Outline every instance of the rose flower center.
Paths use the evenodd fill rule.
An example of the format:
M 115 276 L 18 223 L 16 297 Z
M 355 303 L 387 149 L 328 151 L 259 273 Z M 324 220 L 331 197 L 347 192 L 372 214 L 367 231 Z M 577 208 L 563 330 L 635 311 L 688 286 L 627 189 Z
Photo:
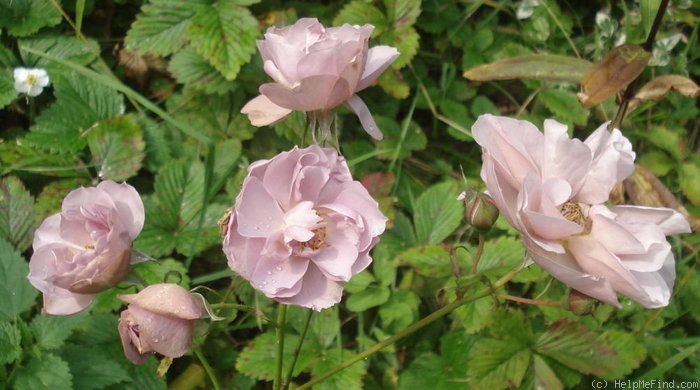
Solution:
M 581 226 L 585 227 L 588 221 L 584 213 L 582 207 L 577 203 L 572 201 L 568 201 L 562 205 L 560 211 L 562 215 L 568 220 L 576 223 Z

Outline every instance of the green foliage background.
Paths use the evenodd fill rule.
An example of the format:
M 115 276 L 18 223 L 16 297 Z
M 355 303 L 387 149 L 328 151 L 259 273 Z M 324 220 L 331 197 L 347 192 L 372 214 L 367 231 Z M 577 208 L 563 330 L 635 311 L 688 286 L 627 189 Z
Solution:
M 391 223 L 373 252 L 374 264 L 347 284 L 342 304 L 312 316 L 292 376 L 298 385 L 405 328 L 456 298 L 488 286 L 526 258 L 516 233 L 502 218 L 486 237 L 484 255 L 472 275 L 470 270 L 479 234 L 464 222 L 464 205 L 454 199 L 466 186 L 480 190 L 480 151 L 468 131 L 479 114 L 491 113 L 523 118 L 540 125 L 545 118 L 556 118 L 582 139 L 617 112 L 615 98 L 587 110 L 576 100 L 576 72 L 533 78 L 477 82 L 462 77 L 462 72 L 486 63 L 527 54 L 555 54 L 594 62 L 620 42 L 643 43 L 660 1 L 583 2 L 546 0 L 492 1 L 359 0 L 343 1 L 151 0 L 0 0 L 0 385 L 0 389 L 174 389 L 211 388 L 213 374 L 223 388 L 266 389 L 274 373 L 275 331 L 264 319 L 274 317 L 274 305 L 227 268 L 216 223 L 235 198 L 249 163 L 309 141 L 303 114 L 296 113 L 274 127 L 254 128 L 239 110 L 267 80 L 255 44 L 268 26 L 290 24 L 300 17 L 317 17 L 326 25 L 372 23 L 375 27 L 370 45 L 385 44 L 397 47 L 402 54 L 376 85 L 360 93 L 386 137 L 377 143 L 364 134 L 355 115 L 339 107 L 340 148 L 357 179 L 366 182 Z M 314 387 L 319 389 L 588 388 L 593 378 L 691 381 L 700 379 L 700 310 L 700 281 L 696 270 L 700 237 L 696 234 L 673 238 L 679 276 L 668 308 L 647 310 L 623 297 L 621 309 L 599 304 L 590 315 L 576 316 L 566 307 L 567 288 L 532 264 L 488 296 L 470 302 L 395 345 L 353 365 Z M 33 231 L 45 217 L 58 211 L 64 195 L 78 186 L 95 184 L 100 178 L 129 182 L 144 196 L 147 224 L 133 246 L 158 260 L 136 266 L 129 282 L 102 293 L 87 312 L 68 317 L 42 316 L 40 294 L 26 281 Z M 192 353 L 174 361 L 164 377 L 157 377 L 158 358 L 136 367 L 123 358 L 116 328 L 120 304 L 114 296 L 166 280 L 188 287 L 205 286 L 208 300 L 251 306 L 255 311 L 218 310 L 224 321 L 201 323 Z M 638 163 L 653 172 L 696 220 L 700 215 L 700 139 L 697 101 L 673 92 L 660 102 L 646 102 L 632 112 L 621 127 L 634 144 Z M 697 1 L 671 1 L 642 81 L 674 73 L 697 81 L 700 71 Z M 19 66 L 46 68 L 52 83 L 39 97 L 29 99 L 13 90 L 12 69 Z M 305 328 L 306 311 L 290 306 L 286 331 L 285 373 Z M 548 303 L 533 305 L 508 299 L 511 295 Z

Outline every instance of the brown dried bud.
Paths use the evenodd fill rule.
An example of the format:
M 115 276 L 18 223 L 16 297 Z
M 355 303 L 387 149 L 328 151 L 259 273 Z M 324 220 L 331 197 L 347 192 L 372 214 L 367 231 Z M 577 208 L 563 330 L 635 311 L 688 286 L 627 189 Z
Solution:
M 581 316 L 581 315 L 592 314 L 595 310 L 597 306 L 599 301 L 596 299 L 584 294 L 577 290 L 571 289 L 567 299 L 567 304 L 570 310 L 575 314 Z

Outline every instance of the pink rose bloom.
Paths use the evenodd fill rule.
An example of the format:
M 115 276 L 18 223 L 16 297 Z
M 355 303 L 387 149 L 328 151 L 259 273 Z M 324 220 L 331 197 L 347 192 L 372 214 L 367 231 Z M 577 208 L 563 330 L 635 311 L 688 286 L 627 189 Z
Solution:
M 163 283 L 149 286 L 136 294 L 117 295 L 123 301 L 129 303 L 128 308 L 121 313 L 118 328 L 126 358 L 136 364 L 144 363 L 153 353 L 158 353 L 164 356 L 174 358 L 183 356 L 189 348 L 193 335 L 193 321 L 202 316 L 201 300 L 179 285 Z
M 313 145 L 304 149 L 297 148 L 280 154 L 269 160 L 258 161 L 252 164 L 231 212 L 222 246 L 230 268 L 252 283 L 253 287 L 279 302 L 320 310 L 332 306 L 340 301 L 344 283 L 371 264 L 370 251 L 384 230 L 387 219 L 379 210 L 377 204 L 360 182 L 353 180 L 343 157 L 334 149 Z
M 28 276 L 30 283 L 43 293 L 44 314 L 67 315 L 82 311 L 90 305 L 96 293 L 106 290 L 120 282 L 128 273 L 131 260 L 131 244 L 140 232 L 144 223 L 144 206 L 136 190 L 126 183 L 118 184 L 112 181 L 103 181 L 95 187 L 77 189 L 69 193 L 63 201 L 60 213 L 48 217 L 35 232 L 33 247 L 34 252 L 29 263 L 30 272 Z
M 252 125 L 259 126 L 271 124 L 289 115 L 292 110 L 327 112 L 344 102 L 359 118 L 364 129 L 374 138 L 381 139 L 382 135 L 366 105 L 356 94 L 372 84 L 387 67 L 398 57 L 399 53 L 395 48 L 388 46 L 376 46 L 368 49 L 368 41 L 374 27 L 370 25 L 356 26 L 345 24 L 339 27 L 326 28 L 314 18 L 302 18 L 293 25 L 281 28 L 272 27 L 267 30 L 264 40 L 259 40 L 258 45 L 264 64 L 264 70 L 276 82 L 264 84 L 260 87 L 261 95 L 248 102 L 241 111 L 249 115 Z
M 543 134 L 530 122 L 482 114 L 472 128 L 475 140 L 483 147 L 483 163 L 481 175 L 495 203 L 510 223 L 521 232 L 526 247 L 533 260 L 555 277 L 574 289 L 605 302 L 620 306 L 615 292 L 619 292 L 649 308 L 660 307 L 668 304 L 675 277 L 674 255 L 665 236 L 690 231 L 689 225 L 682 215 L 671 209 L 634 206 L 605 206 L 612 188 L 633 172 L 635 155 L 629 142 L 618 129 L 607 131 L 607 124 L 602 125 L 584 141 L 568 138 L 566 126 L 552 120 L 545 120 Z

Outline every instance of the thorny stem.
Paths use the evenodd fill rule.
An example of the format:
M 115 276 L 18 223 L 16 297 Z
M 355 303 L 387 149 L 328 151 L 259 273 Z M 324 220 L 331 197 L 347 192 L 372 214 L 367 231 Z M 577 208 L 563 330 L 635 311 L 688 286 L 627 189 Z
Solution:
M 206 358 L 199 348 L 194 348 L 194 352 L 207 374 L 211 382 L 214 389 L 217 390 L 221 389 L 219 382 L 214 371 Z
M 273 390 L 281 390 L 283 385 L 282 380 L 282 372 L 284 357 L 284 342 L 286 314 L 288 305 L 279 303 L 278 309 L 276 335 L 277 350 L 276 359 L 276 368 L 273 386 Z
M 454 301 L 412 324 L 403 330 L 376 344 L 370 348 L 362 352 L 343 362 L 322 374 L 313 378 L 308 382 L 297 388 L 297 390 L 307 389 L 355 363 L 364 359 L 426 326 L 438 319 L 450 313 L 457 308 L 465 304 L 492 294 L 494 290 L 504 285 L 519 272 L 522 266 L 518 265 L 492 285 L 484 288 L 475 293 L 460 299 Z
M 627 112 L 630 100 L 634 97 L 636 85 L 637 85 L 640 79 L 641 75 L 629 84 L 622 95 L 621 102 L 614 120 L 611 123 L 608 127 L 610 131 L 615 128 L 620 128 Z M 669 2 L 669 0 L 661 0 L 658 10 L 649 32 L 646 40 L 642 47 L 645 51 L 650 52 L 652 51 L 655 38 L 661 25 L 662 20 Z

